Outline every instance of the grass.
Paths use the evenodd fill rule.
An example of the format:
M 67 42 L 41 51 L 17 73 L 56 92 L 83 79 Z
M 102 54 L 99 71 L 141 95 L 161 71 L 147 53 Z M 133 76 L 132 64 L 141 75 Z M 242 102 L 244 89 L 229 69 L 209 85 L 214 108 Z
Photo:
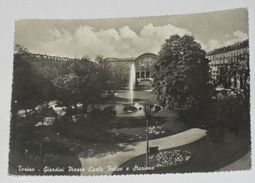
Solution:
M 77 168 L 81 168 L 81 164 L 79 160 L 73 152 L 65 145 L 59 143 L 52 138 L 55 134 L 53 127 L 33 127 L 33 123 L 28 125 L 28 118 L 25 123 L 24 121 L 19 121 L 19 126 L 16 127 L 15 135 L 11 136 L 10 146 L 9 161 L 9 174 L 14 175 L 79 175 L 81 172 L 68 171 L 68 167 L 71 166 Z M 58 167 L 63 169 L 63 172 L 45 172 L 42 170 L 46 167 L 56 168 Z M 33 169 L 33 171 L 26 171 L 18 168 L 18 167 Z M 40 140 L 41 133 L 40 132 L 42 130 L 43 134 Z
M 206 128 L 207 132 L 207 136 L 199 141 L 187 145 L 169 149 L 169 151 L 176 150 L 186 150 L 192 153 L 192 158 L 186 163 L 180 166 L 163 168 L 155 168 L 154 170 L 140 171 L 132 171 L 132 167 L 136 166 L 145 167 L 145 154 L 134 158 L 124 163 L 120 167 L 126 169 L 128 166 L 130 171 L 122 172 L 124 174 L 132 174 L 155 173 L 174 173 L 197 172 L 207 172 L 214 171 L 228 164 L 244 155 L 251 149 L 250 132 L 250 126 L 249 109 L 245 100 L 233 99 L 229 99 L 231 100 L 216 101 L 210 105 L 210 107 L 206 110 L 197 118 L 194 116 L 189 116 L 186 123 L 192 127 Z M 121 172 L 114 172 L 114 174 L 118 174 Z M 198 121 L 194 121 L 194 119 L 198 119 Z
M 212 144 L 212 143 L 208 137 L 202 139 L 196 142 L 186 145 L 178 147 L 167 149 L 168 151 L 177 150 L 185 150 L 191 152 L 192 157 L 189 161 L 182 165 L 173 167 L 155 168 L 154 170 L 140 171 L 133 171 L 133 167 L 136 165 L 140 167 L 145 167 L 145 161 L 146 155 L 144 154 L 129 160 L 121 165 L 125 171 L 128 166 L 129 171 L 119 172 L 114 172 L 113 174 L 133 174 L 156 173 L 154 174 L 163 173 L 177 173 L 200 172 L 207 172 L 214 171 L 226 165 L 242 156 L 250 150 L 250 139 L 249 135 L 245 134 L 245 132 L 238 136 L 233 135 L 232 133 L 226 132 L 226 137 L 221 142 L 216 144 Z M 155 165 L 148 165 L 153 167 Z
M 34 150 L 30 150 L 25 153 L 17 149 L 14 149 L 10 154 L 9 169 L 9 173 L 13 175 L 80 175 L 80 172 L 72 172 L 68 171 L 68 167 L 71 166 L 77 168 L 81 168 L 81 164 L 78 158 L 66 148 L 54 143 L 44 143 L 43 150 L 43 162 L 41 165 L 40 152 L 40 151 L 38 147 L 33 147 Z M 44 172 L 45 167 L 58 168 L 56 167 L 63 168 L 65 172 Z M 30 172 L 22 171 L 19 170 L 19 166 L 25 167 L 34 168 L 35 171 Z
M 145 131 L 146 123 L 144 117 L 123 117 L 121 118 L 117 117 L 109 118 L 105 117 L 105 118 L 100 117 L 96 118 L 90 117 L 86 119 L 81 119 L 75 123 L 63 120 L 61 120 L 55 124 L 55 128 L 57 132 L 60 132 L 60 134 L 67 137 L 81 140 L 85 142 L 94 143 L 122 143 L 137 142 L 146 140 Z M 156 135 L 151 135 L 149 139 L 154 139 L 171 135 L 181 132 L 187 129 L 186 125 L 182 125 L 177 122 L 171 122 L 174 124 L 169 126 L 169 125 L 163 129 L 165 132 L 164 134 Z M 175 119 L 163 117 L 155 117 L 155 121 L 159 121 L 158 125 L 164 125 L 169 121 L 174 121 Z M 135 128 L 143 128 L 143 130 L 140 130 L 139 133 L 134 134 L 130 133 L 122 133 L 117 131 L 123 131 L 120 129 L 128 129 L 131 131 L 136 131 Z M 154 126 L 156 122 L 149 124 L 149 126 Z M 170 128 L 173 126 L 179 126 L 175 129 Z M 111 131 L 115 128 L 116 133 Z
M 132 167 L 136 166 L 145 167 L 145 154 L 129 160 L 121 165 L 125 169 L 129 167 L 129 171 L 119 172 L 113 172 L 116 174 L 170 173 L 201 172 L 214 171 L 238 158 L 250 150 L 250 128 L 243 128 L 239 133 L 235 133 L 244 120 L 237 120 L 240 116 L 235 116 L 235 127 L 231 118 L 216 119 L 216 115 L 218 117 L 232 116 L 232 113 L 238 114 L 240 106 L 239 103 L 229 104 L 229 102 L 223 101 L 218 104 L 212 105 L 210 111 L 202 115 L 201 121 L 206 123 L 199 124 L 200 129 L 209 124 L 206 120 L 210 120 L 212 124 L 212 128 L 207 128 L 208 132 L 208 136 L 194 143 L 170 149 L 166 151 L 179 150 L 186 150 L 192 153 L 192 158 L 186 163 L 176 167 L 158 168 L 152 171 L 132 171 Z M 116 134 L 109 131 L 114 128 L 118 130 L 125 128 L 132 129 L 145 127 L 145 122 L 144 117 L 135 117 L 127 118 L 110 117 L 102 111 L 93 115 L 88 114 L 88 118 L 84 118 L 75 123 L 71 122 L 69 117 L 65 118 L 60 118 L 54 126 L 49 128 L 50 132 L 44 134 L 50 137 L 51 143 L 45 143 L 44 150 L 46 157 L 44 160 L 45 165 L 54 167 L 58 166 L 65 167 L 72 166 L 78 168 L 81 166 L 79 159 L 74 154 L 78 155 L 84 151 L 75 146 L 80 145 L 87 148 L 90 146 L 97 145 L 101 143 L 107 143 L 113 147 L 107 150 L 114 152 L 119 152 L 125 149 L 113 145 L 116 143 L 125 143 L 136 142 L 145 140 L 145 131 L 141 130 L 141 134 L 132 134 L 128 135 L 123 133 Z M 34 147 L 30 142 L 34 142 L 39 143 L 38 135 L 35 130 L 33 124 L 29 124 L 34 120 L 28 120 L 28 123 L 16 123 L 18 128 L 12 140 L 9 167 L 10 174 L 19 175 L 40 175 L 40 155 L 38 147 Z M 172 135 L 187 129 L 188 125 L 193 125 L 192 117 L 187 120 L 192 124 L 186 124 L 174 113 L 169 113 L 169 111 L 162 111 L 155 114 L 154 118 L 159 121 L 161 125 L 166 124 L 167 121 L 173 121 L 166 133 L 160 136 L 156 136 L 149 138 L 152 139 Z M 137 101 L 143 102 L 152 99 L 151 95 L 146 95 L 144 91 L 136 91 Z M 16 170 L 18 165 L 33 167 L 37 170 L 33 173 L 20 172 Z M 113 103 L 122 101 L 127 102 L 127 93 L 121 93 L 114 100 L 109 101 Z M 69 175 L 79 175 L 79 172 L 71 173 L 66 171 L 58 174 Z M 31 148 L 25 155 L 24 148 Z M 232 107 L 229 112 L 230 106 L 239 106 L 239 108 Z M 224 109 L 219 107 L 225 105 Z M 162 117 L 167 114 L 169 117 Z M 236 128 L 232 129 L 233 126 Z M 50 173 L 44 174 L 49 175 Z

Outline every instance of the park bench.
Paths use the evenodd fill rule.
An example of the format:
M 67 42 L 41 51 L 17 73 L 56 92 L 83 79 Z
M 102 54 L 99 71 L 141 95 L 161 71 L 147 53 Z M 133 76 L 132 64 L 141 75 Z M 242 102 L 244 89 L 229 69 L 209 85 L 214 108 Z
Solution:
M 158 146 L 154 146 L 156 147 L 150 147 L 149 150 L 149 154 L 154 154 L 158 153 Z

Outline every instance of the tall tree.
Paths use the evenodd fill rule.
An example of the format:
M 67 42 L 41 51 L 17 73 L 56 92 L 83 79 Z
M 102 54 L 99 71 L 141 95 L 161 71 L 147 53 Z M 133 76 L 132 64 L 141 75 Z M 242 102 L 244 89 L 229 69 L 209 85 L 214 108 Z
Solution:
M 91 61 L 89 57 L 84 57 L 80 60 L 74 60 L 70 66 L 70 73 L 63 75 L 61 75 L 54 80 L 54 83 L 57 89 L 58 99 L 63 102 L 68 106 L 72 105 L 76 106 L 79 102 L 83 104 L 83 113 L 86 113 L 89 104 L 95 105 L 94 104 L 100 101 L 103 92 L 108 88 L 105 83 L 107 83 L 107 77 L 100 76 L 103 74 L 101 66 L 95 62 Z
M 49 101 L 49 100 L 53 99 L 55 94 L 53 85 L 49 80 L 45 78 L 37 72 L 37 71 L 28 60 L 27 61 L 23 54 L 30 54 L 28 53 L 20 53 L 14 55 L 13 84 L 12 99 L 13 103 L 13 107 L 24 109 L 27 117 L 27 109 L 31 109 L 45 101 Z
M 86 113 L 88 104 L 93 104 L 95 99 L 99 98 L 100 94 L 101 94 L 99 90 L 100 88 L 100 82 L 98 82 L 98 74 L 97 65 L 95 62 L 91 61 L 89 57 L 84 57 L 80 60 L 78 60 L 71 65 L 72 71 L 74 73 L 78 76 L 79 83 L 78 84 L 78 92 L 77 94 L 79 98 L 79 103 L 80 101 L 83 105 L 83 112 Z
M 65 75 L 57 77 L 53 82 L 54 82 L 54 86 L 56 87 L 57 95 L 57 99 L 63 102 L 66 106 L 70 107 L 72 105 L 76 105 L 77 101 L 78 103 L 79 97 L 78 90 L 79 80 L 78 76 L 74 73 L 70 73 Z
M 115 79 L 113 75 L 113 71 L 112 67 L 109 62 L 107 62 L 102 56 L 98 56 L 97 55 L 96 60 L 98 64 L 97 66 L 98 70 L 98 81 L 104 91 L 110 92 L 114 90 L 115 90 Z
M 167 39 L 164 43 L 161 48 L 158 54 L 158 62 L 155 64 L 154 69 L 153 77 L 155 78 L 153 85 L 154 86 L 158 102 L 163 106 L 171 109 L 183 111 L 198 111 L 207 104 L 210 98 L 209 71 L 208 61 L 205 56 L 206 56 L 206 52 L 201 49 L 201 45 L 194 40 L 194 37 L 186 35 L 182 37 L 178 35 L 174 35 Z

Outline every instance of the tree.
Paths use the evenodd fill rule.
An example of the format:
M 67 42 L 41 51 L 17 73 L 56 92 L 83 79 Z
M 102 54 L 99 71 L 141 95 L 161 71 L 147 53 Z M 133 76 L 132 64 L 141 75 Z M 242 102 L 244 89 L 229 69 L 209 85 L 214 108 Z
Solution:
M 167 108 L 182 111 L 197 112 L 207 104 L 210 98 L 209 72 L 209 68 L 208 61 L 205 56 L 206 56 L 206 52 L 201 49 L 201 45 L 194 40 L 194 37 L 186 35 L 182 37 L 178 35 L 174 35 L 167 39 L 164 43 L 161 48 L 158 54 L 158 62 L 154 65 L 154 69 L 153 73 L 154 81 L 153 85 L 156 93 L 157 101 L 163 106 Z
M 98 98 L 100 98 L 102 86 L 100 84 L 98 77 L 98 72 L 97 65 L 96 63 L 91 61 L 89 57 L 84 57 L 80 60 L 78 60 L 71 65 L 72 71 L 74 73 L 78 76 L 78 81 L 79 79 L 78 86 L 78 91 L 77 95 L 79 98 L 79 102 L 83 103 L 83 113 L 86 113 L 88 104 L 94 104 Z
M 15 54 L 28 54 L 29 53 L 27 47 L 26 49 L 23 45 L 17 44 L 15 44 L 14 51 Z
M 116 90 L 120 89 L 126 86 L 127 86 L 129 79 L 129 72 L 127 72 L 127 67 L 125 65 L 119 64 L 115 64 L 115 66 L 113 66 L 112 71 L 114 87 L 115 91 Z
M 222 70 L 225 72 L 221 72 L 218 78 L 218 83 L 221 84 L 223 83 L 223 86 L 229 88 L 231 88 L 232 91 L 236 92 L 236 94 L 240 94 L 240 97 L 243 97 L 249 100 L 250 87 L 249 80 L 250 74 L 249 76 L 250 71 L 249 66 L 249 57 L 248 53 L 245 54 L 236 56 L 236 61 L 234 61 L 222 67 Z M 240 88 L 237 87 L 237 80 L 240 80 Z M 231 83 L 231 78 L 234 82 L 234 88 Z M 229 85 L 224 85 L 224 83 L 226 83 Z M 241 87 L 242 91 L 243 89 L 242 93 L 240 89 Z
M 67 106 L 69 107 L 77 103 L 79 99 L 79 95 L 78 90 L 79 80 L 78 76 L 74 73 L 70 73 L 65 75 L 57 77 L 54 81 L 54 86 L 56 87 L 57 93 L 57 99 L 61 101 Z
M 27 109 L 33 109 L 42 102 L 46 99 L 49 100 L 52 95 L 52 91 L 53 89 L 52 84 L 43 77 L 36 72 L 28 60 L 23 56 L 30 53 L 26 52 L 21 51 L 23 52 L 18 52 L 14 55 L 13 74 L 13 78 L 12 103 L 13 115 L 15 115 L 17 109 L 24 109 L 26 117 L 28 117 L 27 113 Z M 26 49 L 21 49 L 24 50 Z
M 96 60 L 98 64 L 97 66 L 98 72 L 98 84 L 101 85 L 102 89 L 107 92 L 111 92 L 116 89 L 115 86 L 115 79 L 113 75 L 113 71 L 112 67 L 109 62 L 107 62 L 102 56 L 98 56 L 97 55 Z
M 80 60 L 74 60 L 70 66 L 70 72 L 66 74 L 60 76 L 54 79 L 54 84 L 57 89 L 57 93 L 58 95 L 57 99 L 65 103 L 65 105 L 69 106 L 74 105 L 72 106 L 77 107 L 77 103 L 83 103 L 83 114 L 87 113 L 87 108 L 89 104 L 93 105 L 99 102 L 102 98 L 102 94 L 109 89 L 109 81 L 108 83 L 109 78 L 107 73 L 105 68 L 101 64 L 91 61 L 89 57 L 84 57 Z

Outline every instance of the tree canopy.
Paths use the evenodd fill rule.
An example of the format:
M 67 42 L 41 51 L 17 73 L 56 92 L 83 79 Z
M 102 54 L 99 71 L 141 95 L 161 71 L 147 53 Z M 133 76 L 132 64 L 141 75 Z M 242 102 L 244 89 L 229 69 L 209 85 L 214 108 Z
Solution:
M 173 35 L 163 43 L 162 47 L 158 54 L 158 62 L 155 64 L 153 74 L 154 80 L 153 84 L 157 98 L 157 100 L 161 105 L 170 109 L 185 111 L 197 111 L 207 103 L 210 97 L 209 95 L 210 91 L 209 78 L 209 68 L 208 61 L 205 56 L 206 56 L 206 52 L 201 49 L 201 45 L 195 41 L 194 37 L 186 35 L 182 37 L 178 35 Z
M 51 81 L 47 79 L 38 73 L 32 66 L 29 62 L 28 60 L 24 59 L 23 54 L 29 54 L 26 52 L 18 52 L 20 53 L 14 55 L 13 71 L 12 102 L 12 108 L 15 113 L 17 109 L 25 109 L 25 113 L 27 109 L 34 109 L 37 105 L 41 104 L 46 101 L 50 101 L 50 100 L 54 99 L 55 93 L 55 88 L 51 82 Z
M 68 62 L 64 61 L 39 59 L 35 60 L 33 58 L 27 49 L 20 45 L 15 45 L 14 63 L 12 105 L 14 109 L 33 109 L 37 106 L 45 102 L 48 102 L 52 100 L 56 100 L 69 108 L 72 106 L 76 107 L 78 103 L 83 103 L 83 111 L 86 112 L 89 104 L 93 105 L 101 101 L 102 97 L 107 96 L 107 93 L 111 92 L 114 84 L 114 78 L 109 65 L 101 56 L 97 57 L 96 61 L 92 61 L 89 57 L 85 56 L 83 58 L 70 60 Z
M 100 101 L 103 94 L 111 93 L 125 85 L 126 85 L 127 81 L 123 79 L 123 73 L 115 68 L 101 56 L 98 56 L 93 62 L 90 57 L 85 56 L 80 59 L 74 59 L 67 62 L 58 60 L 49 60 L 40 58 L 35 60 L 31 53 L 26 48 L 21 45 L 15 45 L 14 64 L 14 81 L 13 90 L 15 94 L 13 98 L 19 98 L 19 104 L 23 103 L 24 108 L 24 104 L 31 100 L 27 105 L 28 109 L 35 105 L 39 105 L 39 101 L 60 100 L 64 103 L 72 105 L 78 102 L 86 104 L 94 104 Z M 38 97 L 42 94 L 42 97 Z

